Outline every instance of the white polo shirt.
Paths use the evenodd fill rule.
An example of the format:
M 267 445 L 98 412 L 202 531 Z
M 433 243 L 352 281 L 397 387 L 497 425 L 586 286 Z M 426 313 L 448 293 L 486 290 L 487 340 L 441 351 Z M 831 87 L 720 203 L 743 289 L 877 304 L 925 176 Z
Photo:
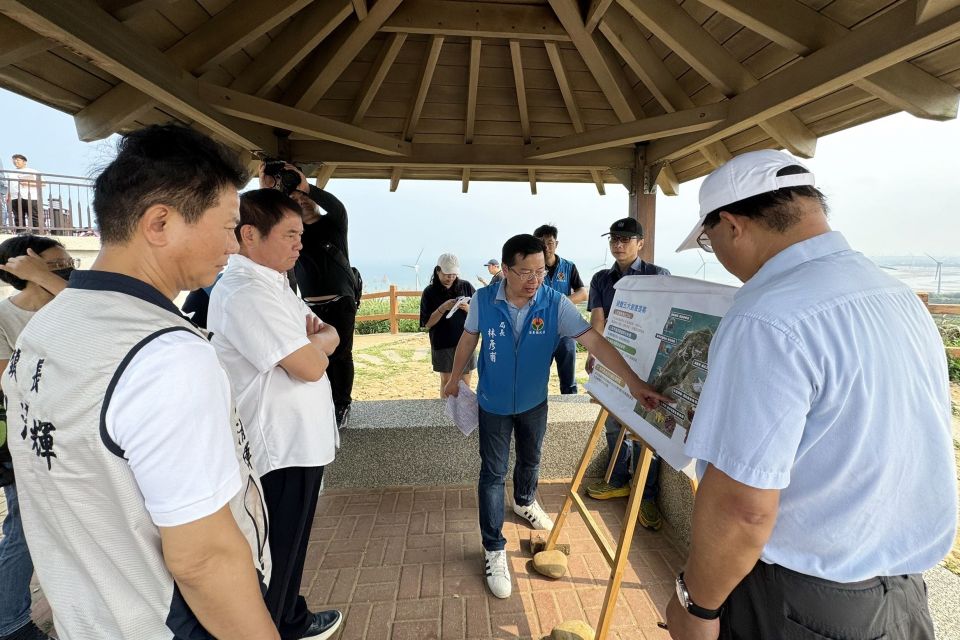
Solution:
M 309 343 L 306 333 L 306 317 L 314 314 L 290 288 L 286 275 L 260 265 L 241 255 L 232 255 L 222 277 L 211 292 L 208 314 L 208 330 L 212 332 L 212 342 L 229 377 L 240 415 L 251 441 L 251 451 L 255 467 L 261 476 L 273 470 L 290 467 L 316 467 L 332 463 L 339 443 L 330 384 L 326 374 L 317 382 L 306 382 L 290 376 L 279 364 L 281 360 Z
M 737 293 L 710 346 L 709 370 L 686 446 L 686 454 L 712 464 L 737 481 L 756 488 L 781 490 L 777 523 L 760 559 L 806 574 L 839 582 L 854 582 L 877 576 L 919 573 L 937 564 L 951 548 L 957 521 L 957 491 L 952 442 L 950 394 L 943 343 L 929 313 L 909 287 L 891 277 L 850 247 L 839 232 L 830 232 L 791 246 L 770 259 Z

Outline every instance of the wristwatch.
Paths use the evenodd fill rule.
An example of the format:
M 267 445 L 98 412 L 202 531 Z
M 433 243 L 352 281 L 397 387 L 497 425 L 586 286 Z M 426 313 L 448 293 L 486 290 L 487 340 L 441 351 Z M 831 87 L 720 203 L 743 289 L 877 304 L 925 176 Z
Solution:
M 689 614 L 705 620 L 714 620 L 721 616 L 722 607 L 717 609 L 709 609 L 699 606 L 692 601 L 683 578 L 683 571 L 676 577 L 676 590 L 679 601 Z

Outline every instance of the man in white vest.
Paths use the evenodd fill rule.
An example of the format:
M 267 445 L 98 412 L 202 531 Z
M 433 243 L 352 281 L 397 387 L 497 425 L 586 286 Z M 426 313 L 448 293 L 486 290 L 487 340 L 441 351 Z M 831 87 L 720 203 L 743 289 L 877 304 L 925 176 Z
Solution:
M 300 591 L 304 564 L 325 465 L 333 462 L 339 441 L 330 382 L 326 374 L 330 357 L 340 342 L 335 328 L 322 322 L 290 288 L 286 273 L 296 264 L 302 245 L 303 224 L 300 205 L 277 189 L 262 189 L 245 192 L 240 198 L 240 223 L 236 230 L 241 253 L 231 256 L 223 276 L 211 293 L 207 319 L 213 344 L 229 376 L 239 412 L 251 440 L 250 454 L 261 479 L 271 527 L 268 538 L 274 565 L 274 578 L 266 595 L 267 605 L 283 640 L 325 640 L 335 634 L 343 619 L 339 611 L 310 612 Z
M 10 448 L 17 474 L 24 528 L 40 583 L 51 605 L 60 639 L 195 640 L 214 638 L 276 640 L 279 636 L 262 599 L 272 572 L 265 509 L 258 477 L 244 451 L 249 439 L 233 408 L 228 380 L 206 335 L 182 316 L 172 301 L 181 291 L 209 285 L 237 249 L 238 189 L 246 180 L 242 169 L 229 151 L 197 132 L 177 126 L 151 126 L 123 137 L 116 159 L 95 179 L 94 198 L 103 248 L 89 271 L 76 272 L 67 289 L 40 311 L 23 331 L 6 371 L 3 386 L 9 397 Z

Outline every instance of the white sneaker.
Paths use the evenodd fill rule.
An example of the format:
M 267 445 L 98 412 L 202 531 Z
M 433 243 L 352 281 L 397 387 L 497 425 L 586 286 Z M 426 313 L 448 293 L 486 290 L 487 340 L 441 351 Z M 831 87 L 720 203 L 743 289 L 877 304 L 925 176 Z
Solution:
M 508 564 L 506 551 L 488 551 L 484 550 L 485 560 L 485 568 L 486 580 L 488 587 L 494 596 L 501 599 L 505 599 L 511 596 L 512 590 L 512 584 Z
M 530 505 L 522 506 L 515 504 L 513 507 L 514 513 L 525 519 L 537 530 L 544 530 L 548 531 L 552 529 L 554 525 L 552 520 L 535 500 Z

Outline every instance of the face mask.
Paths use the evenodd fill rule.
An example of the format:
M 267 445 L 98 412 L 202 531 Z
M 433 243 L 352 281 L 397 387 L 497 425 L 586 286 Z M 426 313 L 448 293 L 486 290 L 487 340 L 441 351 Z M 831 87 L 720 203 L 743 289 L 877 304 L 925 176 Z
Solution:
M 52 272 L 63 279 L 69 281 L 71 274 L 76 270 L 71 267 L 69 268 L 60 269 L 52 271 Z

